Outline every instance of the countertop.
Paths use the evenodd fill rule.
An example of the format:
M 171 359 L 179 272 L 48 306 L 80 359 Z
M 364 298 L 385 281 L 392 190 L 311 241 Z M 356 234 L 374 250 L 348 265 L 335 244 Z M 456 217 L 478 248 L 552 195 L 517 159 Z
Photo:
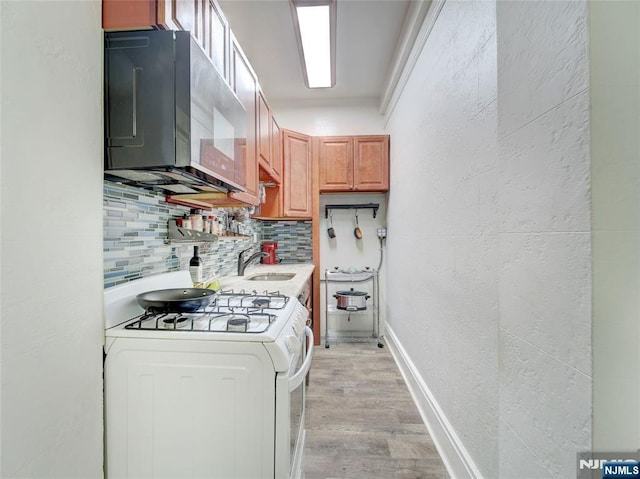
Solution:
M 307 264 L 293 263 L 291 264 L 282 264 L 272 265 L 260 264 L 250 265 L 245 271 L 245 276 L 230 275 L 221 278 L 221 290 L 233 289 L 237 291 L 243 289 L 249 292 L 255 290 L 259 293 L 266 291 L 273 292 L 277 291 L 281 294 L 288 296 L 297 297 L 314 270 L 314 264 Z M 254 281 L 247 279 L 255 275 L 265 273 L 295 273 L 294 277 L 288 280 L 280 281 Z

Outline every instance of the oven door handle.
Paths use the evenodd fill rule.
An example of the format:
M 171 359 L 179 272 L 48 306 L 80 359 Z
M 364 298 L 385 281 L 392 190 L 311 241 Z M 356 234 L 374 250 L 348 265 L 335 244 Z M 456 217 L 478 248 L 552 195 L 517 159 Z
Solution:
M 310 346 L 308 350 L 304 361 L 299 370 L 290 378 L 289 383 L 289 392 L 291 392 L 298 388 L 305 378 L 310 368 L 313 355 L 314 347 L 314 337 L 313 332 L 307 325 L 305 328 L 305 336 L 311 340 L 309 342 Z

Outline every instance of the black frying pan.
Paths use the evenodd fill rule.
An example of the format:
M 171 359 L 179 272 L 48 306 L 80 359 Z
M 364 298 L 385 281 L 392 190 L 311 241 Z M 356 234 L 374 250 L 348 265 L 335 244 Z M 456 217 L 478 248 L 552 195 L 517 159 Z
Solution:
M 215 297 L 215 291 L 210 289 L 200 288 L 178 288 L 176 289 L 170 289 L 151 291 L 136 295 L 137 302 L 147 311 L 166 312 L 194 312 L 207 306 L 212 302 Z

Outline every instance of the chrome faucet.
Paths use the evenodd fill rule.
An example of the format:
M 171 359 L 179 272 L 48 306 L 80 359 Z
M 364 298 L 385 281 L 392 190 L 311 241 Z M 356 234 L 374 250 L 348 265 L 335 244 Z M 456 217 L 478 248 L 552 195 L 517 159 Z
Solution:
M 238 256 L 237 271 L 238 276 L 243 276 L 246 268 L 251 262 L 258 258 L 269 256 L 266 252 L 257 252 L 253 254 L 245 261 L 244 258 L 244 254 L 251 249 L 247 249 L 240 252 Z

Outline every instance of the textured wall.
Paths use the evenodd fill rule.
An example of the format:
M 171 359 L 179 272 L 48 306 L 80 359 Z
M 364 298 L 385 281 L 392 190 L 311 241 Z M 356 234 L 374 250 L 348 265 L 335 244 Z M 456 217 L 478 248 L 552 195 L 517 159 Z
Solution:
M 102 39 L 100 2 L 27 2 L 1 1 L 0 8 L 1 85 L 0 94 L 2 164 L 1 191 L 1 355 L 1 437 L 0 478 L 103 478 L 102 361 L 103 316 L 101 199 L 102 195 Z
M 500 476 L 507 477 L 575 477 L 575 453 L 590 449 L 591 417 L 591 259 L 588 42 L 586 2 L 497 2 L 499 195 L 500 425 Z
M 591 270 L 589 108 L 586 2 L 446 2 L 401 98 L 389 120 L 393 157 L 388 215 L 390 228 L 405 233 L 388 239 L 389 276 L 403 277 L 402 283 L 388 283 L 388 321 L 483 477 L 520 478 L 575 477 L 576 452 L 590 449 L 591 399 Z
M 387 215 L 390 233 L 387 243 L 388 276 L 387 307 L 388 321 L 444 413 L 483 475 L 488 478 L 497 477 L 498 463 L 498 167 L 496 151 L 496 63 L 495 4 L 491 2 L 446 2 L 388 124 L 391 141 L 391 186 Z

